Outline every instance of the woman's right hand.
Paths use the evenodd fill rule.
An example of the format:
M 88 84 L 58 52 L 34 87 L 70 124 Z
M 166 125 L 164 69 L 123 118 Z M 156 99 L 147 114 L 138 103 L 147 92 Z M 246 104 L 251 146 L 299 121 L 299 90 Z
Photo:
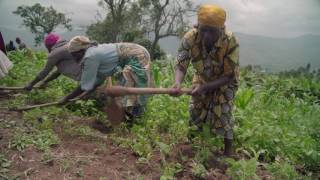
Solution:
M 182 95 L 183 93 L 181 89 L 181 84 L 179 84 L 175 83 L 172 88 L 173 88 L 172 92 L 169 94 L 174 97 L 178 97 Z

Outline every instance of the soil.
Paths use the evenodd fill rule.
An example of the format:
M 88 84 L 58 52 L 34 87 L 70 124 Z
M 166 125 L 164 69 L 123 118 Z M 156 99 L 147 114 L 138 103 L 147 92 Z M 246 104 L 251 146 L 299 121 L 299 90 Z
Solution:
M 53 129 L 60 139 L 60 143 L 50 149 L 51 155 L 49 159 L 44 159 L 45 153 L 31 146 L 21 152 L 10 148 L 10 141 L 14 133 L 14 127 L 23 127 L 25 125 L 22 119 L 22 114 L 18 112 L 10 111 L 0 108 L 0 122 L 9 126 L 0 126 L 0 153 L 12 162 L 9 171 L 6 175 L 12 178 L 19 177 L 19 179 L 50 180 L 75 179 L 95 180 L 118 179 L 138 179 L 142 177 L 146 180 L 159 179 L 162 173 L 160 152 L 156 151 L 153 153 L 151 159 L 147 162 L 142 163 L 130 148 L 121 147 L 112 140 L 109 135 L 112 133 L 112 129 L 104 127 L 102 124 L 92 119 L 82 119 L 78 117 L 73 118 L 75 124 L 87 126 L 93 129 L 96 135 L 95 137 L 72 136 L 70 134 L 66 134 L 59 125 Z M 195 152 L 192 148 L 191 144 L 185 143 L 175 145 L 170 155 L 167 156 L 168 162 L 180 163 L 184 169 L 176 175 L 176 179 L 199 179 L 192 175 L 192 165 L 194 161 Z M 208 168 L 209 173 L 204 179 L 216 180 L 214 179 L 224 180 L 231 179 L 225 174 L 227 166 L 219 164 L 219 160 L 218 155 L 211 159 Z M 0 99 L 0 106 L 4 102 L 6 98 Z M 263 174 L 264 171 L 258 171 Z
M 39 151 L 35 148 L 31 146 L 20 152 L 16 150 L 8 148 L 10 141 L 14 132 L 12 128 L 8 127 L 9 128 L 0 128 L 0 152 L 5 155 L 6 158 L 12 162 L 9 175 L 12 177 L 18 176 L 23 179 L 46 179 L 50 180 L 73 179 L 86 179 L 90 180 L 103 179 L 137 179 L 140 177 L 144 177 L 144 179 L 159 179 L 161 173 L 160 170 L 160 166 L 155 164 L 151 165 L 138 163 L 138 159 L 130 149 L 120 147 L 113 143 L 111 139 L 104 138 L 104 140 L 92 138 L 88 138 L 69 136 L 63 133 L 59 128 L 55 128 L 60 141 L 60 142 L 56 147 L 52 147 L 51 150 L 52 160 L 48 162 L 43 162 L 43 156 L 44 152 Z M 15 124 L 15 126 L 22 125 L 21 115 L 20 113 L 4 110 L 0 110 L 0 120 L 6 122 L 10 119 L 10 123 Z M 105 128 L 97 127 L 98 123 L 92 120 L 89 127 L 100 130 L 96 132 L 101 134 L 102 137 L 107 135 L 100 132 L 101 131 L 105 133 L 109 131 Z M 82 124 L 81 119 L 78 123 Z

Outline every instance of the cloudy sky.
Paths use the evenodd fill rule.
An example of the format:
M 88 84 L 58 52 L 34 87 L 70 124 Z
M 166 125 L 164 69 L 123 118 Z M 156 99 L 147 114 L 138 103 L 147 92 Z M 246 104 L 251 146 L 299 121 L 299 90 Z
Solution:
M 232 31 L 250 34 L 277 37 L 294 37 L 307 34 L 316 34 L 320 35 L 320 0 L 239 0 L 194 0 L 195 4 L 204 3 L 215 3 L 220 5 L 226 9 L 228 14 L 227 25 Z M 65 13 L 72 18 L 74 26 L 78 28 L 84 27 L 96 21 L 98 11 L 103 12 L 98 6 L 98 0 L 13 0 L 0 0 L 0 30 L 3 28 L 11 29 L 15 30 L 20 29 L 21 19 L 17 16 L 12 14 L 16 7 L 23 4 L 26 5 L 31 5 L 39 1 L 43 5 L 51 5 L 58 10 Z M 191 19 L 194 23 L 195 18 Z

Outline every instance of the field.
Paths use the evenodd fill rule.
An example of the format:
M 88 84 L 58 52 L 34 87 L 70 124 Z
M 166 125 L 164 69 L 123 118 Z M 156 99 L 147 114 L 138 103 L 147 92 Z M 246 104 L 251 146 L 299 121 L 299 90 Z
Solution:
M 71 91 L 76 84 L 70 80 L 61 77 L 50 84 L 48 88 L 41 90 L 34 90 L 29 93 L 23 92 L 0 96 L 0 179 L 97 179 L 101 180 L 112 179 L 159 179 L 163 180 L 178 179 L 233 179 L 237 180 L 258 179 L 318 179 L 320 175 L 320 72 L 310 72 L 309 67 L 276 74 L 267 74 L 255 69 L 249 67 L 241 69 L 241 86 L 237 93 L 235 115 L 236 122 L 235 137 L 236 160 L 222 157 L 222 139 L 211 134 L 206 126 L 202 132 L 196 133 L 192 141 L 187 138 L 191 130 L 188 124 L 188 104 L 190 96 L 182 96 L 177 98 L 164 95 L 154 96 L 150 98 L 145 115 L 132 124 L 127 123 L 115 128 L 111 127 L 105 114 L 99 110 L 95 101 L 78 101 L 65 107 L 59 106 L 28 111 L 21 113 L 7 110 L 6 107 L 17 107 L 54 101 Z M 46 59 L 46 52 L 15 52 L 8 55 L 15 65 L 8 77 L 0 79 L 0 86 L 22 86 L 32 79 L 45 63 Z M 154 62 L 153 73 L 157 87 L 171 87 L 173 80 L 173 68 L 170 62 L 164 61 Z M 191 73 L 187 77 L 186 87 L 190 87 Z

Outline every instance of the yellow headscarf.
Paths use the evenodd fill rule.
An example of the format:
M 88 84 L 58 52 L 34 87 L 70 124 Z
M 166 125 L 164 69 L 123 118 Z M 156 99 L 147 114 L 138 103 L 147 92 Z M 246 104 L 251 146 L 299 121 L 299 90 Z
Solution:
M 68 50 L 70 53 L 79 51 L 85 49 L 86 49 L 91 46 L 91 42 L 88 37 L 82 36 L 76 36 L 74 37 L 69 41 L 68 46 Z
M 224 26 L 226 19 L 226 13 L 224 9 L 216 5 L 202 5 L 198 10 L 198 24 L 200 25 L 204 25 L 213 27 L 217 27 L 219 28 L 224 27 Z

